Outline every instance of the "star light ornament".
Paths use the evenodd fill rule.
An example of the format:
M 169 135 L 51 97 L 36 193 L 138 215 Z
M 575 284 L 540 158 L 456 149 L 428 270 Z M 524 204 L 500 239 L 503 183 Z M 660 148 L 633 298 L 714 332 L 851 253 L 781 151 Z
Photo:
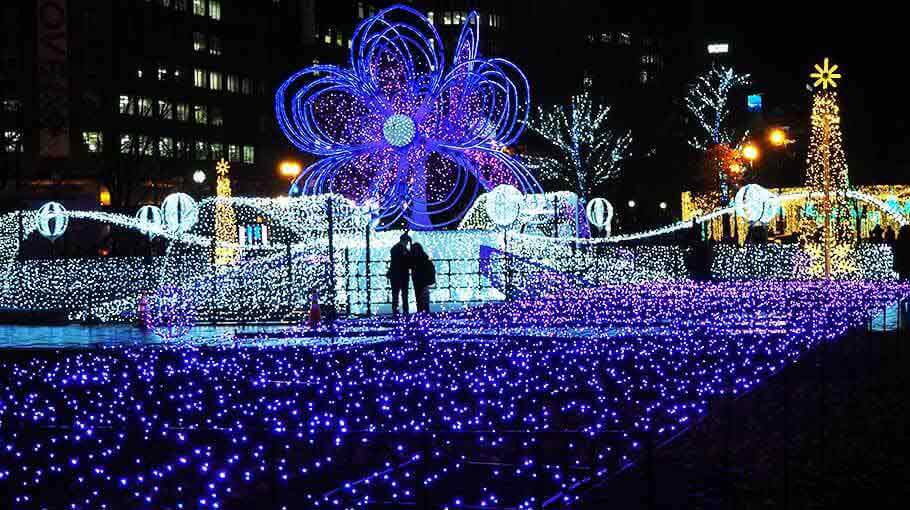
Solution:
M 814 67 L 816 72 L 810 74 L 810 77 L 816 80 L 813 85 L 813 87 L 817 88 L 821 86 L 823 90 L 827 90 L 829 86 L 832 88 L 836 88 L 837 84 L 836 80 L 842 78 L 841 74 L 836 72 L 840 66 L 836 65 L 829 65 L 829 58 L 824 58 L 822 66 L 816 64 Z
M 279 125 L 291 143 L 301 150 L 322 157 L 296 178 L 288 194 L 292 196 L 338 193 L 361 206 L 371 201 L 378 204 L 378 220 L 385 226 L 402 219 L 413 229 L 432 229 L 458 221 L 479 190 L 489 190 L 500 184 L 510 184 L 525 194 L 541 192 L 539 184 L 522 164 L 501 149 L 516 142 L 525 127 L 530 101 L 527 79 L 514 64 L 499 58 L 482 58 L 478 55 L 480 19 L 473 11 L 466 19 L 449 66 L 446 61 L 442 40 L 432 23 L 418 11 L 398 4 L 362 21 L 352 37 L 349 66 L 315 65 L 297 72 L 277 89 L 275 107 Z

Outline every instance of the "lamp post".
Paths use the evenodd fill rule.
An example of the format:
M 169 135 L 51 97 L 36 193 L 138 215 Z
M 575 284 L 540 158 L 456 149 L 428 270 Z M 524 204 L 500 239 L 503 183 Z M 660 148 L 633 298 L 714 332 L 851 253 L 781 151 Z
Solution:
M 290 160 L 284 160 L 279 165 L 279 172 L 282 177 L 289 179 L 294 179 L 302 173 L 302 168 L 300 163 L 296 161 Z

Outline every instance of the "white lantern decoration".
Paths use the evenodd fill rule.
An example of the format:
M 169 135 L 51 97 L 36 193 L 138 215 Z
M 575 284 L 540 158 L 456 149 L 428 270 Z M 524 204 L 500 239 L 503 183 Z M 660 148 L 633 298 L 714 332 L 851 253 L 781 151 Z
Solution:
M 613 205 L 607 200 L 603 198 L 593 198 L 588 204 L 586 208 L 586 215 L 588 220 L 591 225 L 601 229 L 606 228 L 609 230 L 614 213 Z
M 157 206 L 151 205 L 145 205 L 140 208 L 136 215 L 136 221 L 138 228 L 142 234 L 153 236 L 161 231 L 163 224 L 163 217 L 161 209 Z
M 748 184 L 739 189 L 734 199 L 734 206 L 737 215 L 742 217 L 751 224 L 767 224 L 780 212 L 780 198 L 775 194 L 760 185 L 754 184 Z
M 485 206 L 486 211 L 491 220 L 498 226 L 503 228 L 511 225 L 515 222 L 519 215 L 524 198 L 522 192 L 512 185 L 504 184 L 496 187 L 487 194 Z
M 68 225 L 68 219 L 67 211 L 64 206 L 56 202 L 47 202 L 38 210 L 36 220 L 36 228 L 41 235 L 53 242 L 64 234 Z
M 166 197 L 162 203 L 161 209 L 163 214 L 164 224 L 169 231 L 179 234 L 185 233 L 191 229 L 196 222 L 198 217 L 198 206 L 195 200 L 185 193 L 175 193 Z

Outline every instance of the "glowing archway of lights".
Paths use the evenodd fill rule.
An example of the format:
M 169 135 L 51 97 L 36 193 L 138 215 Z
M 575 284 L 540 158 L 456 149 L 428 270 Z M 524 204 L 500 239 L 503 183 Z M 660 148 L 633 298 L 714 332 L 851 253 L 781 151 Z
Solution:
M 513 64 L 500 58 L 478 57 L 480 18 L 474 11 L 466 17 L 449 69 L 446 65 L 442 41 L 433 24 L 417 10 L 398 4 L 362 21 L 352 37 L 349 68 L 317 64 L 295 73 L 278 88 L 275 100 L 276 118 L 287 139 L 301 150 L 322 157 L 298 176 L 288 193 L 292 196 L 338 193 L 361 205 L 369 202 L 379 204 L 378 219 L 387 225 L 403 218 L 412 228 L 430 229 L 457 222 L 480 189 L 488 190 L 502 184 L 513 185 L 525 194 L 543 191 L 535 179 L 519 161 L 501 149 L 516 142 L 524 128 L 530 107 L 528 78 Z

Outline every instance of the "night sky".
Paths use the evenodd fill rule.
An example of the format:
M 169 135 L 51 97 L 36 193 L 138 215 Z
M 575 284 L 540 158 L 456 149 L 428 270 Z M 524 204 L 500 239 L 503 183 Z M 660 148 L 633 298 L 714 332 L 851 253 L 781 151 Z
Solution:
M 862 12 L 855 6 L 849 9 L 826 3 L 829 12 L 804 6 L 799 2 L 745 5 L 709 0 L 704 5 L 706 26 L 734 36 L 732 62 L 739 71 L 750 73 L 754 80 L 750 91 L 763 92 L 766 113 L 807 122 L 811 107 L 811 95 L 806 89 L 813 66 L 827 56 L 838 66 L 843 75 L 840 86 L 844 139 L 853 183 L 910 183 L 910 143 L 907 136 L 907 118 L 910 108 L 898 89 L 903 86 L 898 76 L 907 30 L 906 24 L 895 10 L 873 5 Z M 570 95 L 584 68 L 607 64 L 585 61 L 560 42 L 580 38 L 588 28 L 623 8 L 608 2 L 564 1 L 560 2 L 529 2 L 527 26 L 516 27 L 510 37 L 518 38 L 540 58 L 514 55 L 527 70 L 531 80 L 535 105 Z M 692 28 L 688 19 L 678 19 L 672 30 L 683 34 Z M 796 139 L 794 150 L 803 157 L 808 139 Z M 663 3 L 655 4 L 654 12 L 669 8 Z M 693 78 L 699 69 L 691 69 Z
M 827 13 L 817 10 L 782 9 L 778 12 L 759 12 L 743 28 L 746 45 L 738 61 L 753 74 L 755 82 L 767 91 L 769 104 L 804 106 L 807 116 L 810 108 L 809 96 L 805 89 L 812 66 L 827 56 L 840 66 L 843 77 L 840 84 L 842 124 L 852 181 L 857 184 L 874 183 L 910 183 L 910 162 L 907 130 L 910 111 L 898 67 L 902 65 L 901 53 L 906 46 L 907 27 L 901 16 L 874 6 L 861 13 L 854 9 Z

